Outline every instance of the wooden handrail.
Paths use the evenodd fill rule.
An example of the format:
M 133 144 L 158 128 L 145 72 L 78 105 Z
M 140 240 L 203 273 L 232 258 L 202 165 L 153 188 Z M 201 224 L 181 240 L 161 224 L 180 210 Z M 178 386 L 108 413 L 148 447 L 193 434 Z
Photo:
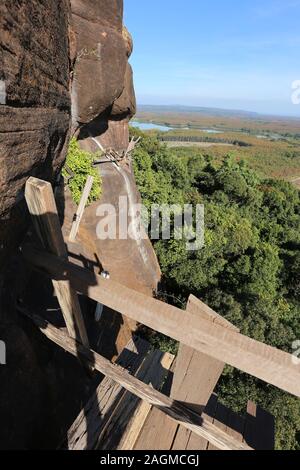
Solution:
M 50 254 L 28 246 L 23 249 L 25 258 L 36 268 L 42 270 L 51 278 L 58 280 L 68 280 L 73 288 L 84 295 L 156 331 L 171 337 L 184 344 L 241 370 L 270 384 L 274 385 L 300 398 L 300 366 L 294 363 L 291 355 L 277 349 L 254 340 L 220 325 L 200 318 L 196 315 L 185 316 L 182 310 L 134 291 L 110 279 L 105 279 L 86 269 L 81 268 Z

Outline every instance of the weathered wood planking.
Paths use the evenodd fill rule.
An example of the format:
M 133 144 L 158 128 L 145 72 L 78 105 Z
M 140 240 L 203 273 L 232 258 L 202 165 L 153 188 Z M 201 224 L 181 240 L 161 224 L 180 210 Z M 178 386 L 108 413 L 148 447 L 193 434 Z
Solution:
M 208 450 L 209 442 L 205 439 L 198 436 L 193 433 L 188 432 L 188 441 L 186 445 L 186 450 L 192 451 L 193 450 L 201 451 L 201 450 L 205 451 Z M 215 415 L 218 404 L 218 398 L 216 394 L 212 394 L 204 412 L 202 416 L 209 422 L 212 423 Z M 177 435 L 172 450 L 181 450 L 182 445 L 182 441 L 180 439 L 181 435 Z M 227 432 L 228 436 L 230 434 Z M 242 439 L 239 441 L 243 441 Z
M 137 441 L 148 417 L 152 409 L 152 406 L 142 400 L 136 409 L 119 445 L 118 444 L 117 450 L 121 451 L 125 451 L 134 450 Z
M 172 398 L 185 403 L 188 407 L 200 415 L 205 408 L 223 371 L 225 364 L 215 359 L 193 349 L 181 343 L 179 349 L 178 355 L 175 363 L 173 381 L 171 393 Z M 185 450 L 191 438 L 191 432 L 180 426 L 158 410 L 153 410 L 147 421 L 146 425 L 138 439 L 135 448 L 141 450 L 150 450 L 154 448 L 157 450 L 170 450 L 174 443 L 176 450 Z M 235 327 L 206 306 L 208 308 L 201 308 L 204 304 L 194 296 L 190 296 L 187 306 L 187 310 L 185 316 L 192 314 L 235 330 Z M 198 436 L 193 437 L 194 447 L 198 437 L 198 445 L 201 449 L 202 439 Z M 161 433 L 161 429 L 167 429 L 162 437 Z
M 191 315 L 183 320 L 183 311 L 177 308 L 146 296 L 119 284 L 110 279 L 106 280 L 88 271 L 73 265 L 49 254 L 27 247 L 23 250 L 27 261 L 37 268 L 42 269 L 51 277 L 61 280 L 69 280 L 73 288 L 96 301 L 105 305 L 154 330 L 173 338 L 194 349 L 226 363 L 296 396 L 300 397 L 300 366 L 294 363 L 290 354 L 284 352 L 254 340 L 222 326 L 200 318 L 196 315 Z
M 221 450 L 250 450 L 249 446 L 234 440 L 199 416 L 180 403 L 175 401 L 150 387 L 131 375 L 121 367 L 110 362 L 93 351 L 89 350 L 62 331 L 56 328 L 37 316 L 27 312 L 27 316 L 32 319 L 41 332 L 52 341 L 73 355 L 77 356 L 89 366 L 94 368 L 103 374 L 119 384 L 124 388 L 149 404 L 161 410 L 176 421 L 195 433 L 208 440 Z
M 68 256 L 61 229 L 57 209 L 51 184 L 42 180 L 36 178 L 30 177 L 26 183 L 25 196 L 28 208 L 31 215 L 34 226 L 42 244 L 47 251 L 68 261 Z M 78 298 L 76 291 L 71 288 L 69 280 L 53 280 L 53 286 L 66 323 L 67 328 L 70 336 L 75 339 L 80 339 L 84 346 L 89 347 L 89 342 Z
M 199 299 L 193 295 L 190 295 L 188 301 L 187 306 L 187 310 L 190 314 L 194 314 L 201 318 L 209 320 L 213 323 L 217 324 L 226 328 L 227 327 L 234 331 L 239 332 L 239 329 L 223 317 L 217 313 L 207 305 Z
M 78 232 L 84 211 L 85 208 L 92 188 L 94 179 L 92 176 L 88 176 L 82 195 L 78 208 L 75 215 L 75 220 L 73 221 L 69 237 L 69 241 L 71 242 L 75 242 Z
M 139 407 L 141 400 L 130 392 L 126 392 L 119 402 L 115 404 L 114 410 L 112 412 L 106 425 L 102 427 L 98 440 L 97 449 L 104 450 L 113 450 L 117 449 L 119 445 L 126 450 L 131 450 L 134 445 L 134 439 L 142 423 L 137 422 L 134 418 L 134 413 Z M 174 356 L 160 351 L 153 351 L 145 359 L 135 376 L 144 383 L 150 385 L 155 389 L 159 389 L 163 382 L 174 359 Z
M 116 402 L 121 399 L 126 392 L 118 383 L 114 382 L 109 378 L 105 377 L 91 398 L 79 414 L 67 433 L 67 448 L 70 450 L 91 450 L 95 448 L 98 441 L 100 432 L 102 428 L 108 420 L 111 413 L 113 413 Z M 120 355 L 117 361 L 117 364 L 127 370 L 132 374 L 136 373 L 146 356 L 150 350 L 150 345 L 139 338 L 134 337 Z
M 199 352 L 181 343 L 177 359 L 171 396 L 175 399 L 185 402 L 189 407 L 200 414 L 205 408 L 217 384 L 226 364 L 214 358 Z M 214 323 L 221 325 L 239 333 L 238 329 L 225 319 L 216 313 L 193 295 L 188 298 L 187 309 L 187 314 L 193 314 L 203 319 L 207 319 Z M 176 449 L 184 450 L 189 448 L 191 441 L 193 448 L 201 448 L 203 439 L 197 436 L 191 436 L 184 428 L 180 427 L 177 431 L 176 436 Z

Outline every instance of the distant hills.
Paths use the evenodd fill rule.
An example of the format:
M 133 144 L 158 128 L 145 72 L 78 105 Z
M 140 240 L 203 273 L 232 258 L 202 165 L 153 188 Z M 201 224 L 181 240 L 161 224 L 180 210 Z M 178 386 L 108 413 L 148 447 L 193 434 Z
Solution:
M 138 107 L 138 113 L 145 113 L 166 114 L 164 113 L 173 114 L 178 114 L 182 113 L 187 114 L 197 114 L 205 117 L 206 116 L 224 118 L 235 118 L 247 120 L 252 119 L 256 120 L 261 119 L 288 120 L 295 120 L 299 121 L 299 118 L 293 117 L 286 117 L 273 115 L 266 115 L 254 112 L 247 111 L 243 110 L 237 110 L 217 108 L 201 107 L 195 106 L 173 105 L 149 105 L 139 104 Z

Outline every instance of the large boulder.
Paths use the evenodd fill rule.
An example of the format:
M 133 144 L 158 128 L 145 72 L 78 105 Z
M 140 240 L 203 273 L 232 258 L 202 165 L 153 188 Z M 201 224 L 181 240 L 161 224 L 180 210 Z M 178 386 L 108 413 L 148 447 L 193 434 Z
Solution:
M 122 93 L 124 88 L 124 80 L 127 62 L 127 48 L 123 36 L 123 0 L 71 0 L 73 22 L 73 26 L 77 42 L 77 55 L 72 92 L 73 115 L 74 125 L 88 124 L 107 110 Z
M 111 115 L 112 116 L 128 118 L 128 119 L 132 117 L 136 114 L 136 100 L 134 87 L 133 80 L 133 75 L 132 68 L 128 62 L 126 70 L 124 81 L 124 89 L 120 97 L 117 99 L 115 101 L 112 108 Z
M 27 178 L 32 175 L 53 181 L 65 158 L 65 150 L 69 132 L 71 107 L 70 94 L 69 27 L 70 8 L 68 0 L 17 0 L 2 0 L 0 4 L 0 76 L 2 93 L 0 107 L 0 267 L 24 234 L 26 226 L 26 212 L 24 208 L 24 188 Z
M 81 136 L 99 137 L 99 140 L 104 147 L 112 147 L 118 150 L 125 150 L 128 145 L 128 121 L 136 113 L 136 101 L 133 83 L 133 76 L 131 67 L 128 62 L 133 49 L 133 43 L 131 35 L 123 24 L 123 0 L 71 0 L 73 25 L 72 26 L 76 39 L 77 53 L 72 90 L 72 102 L 73 128 L 74 132 L 81 128 Z

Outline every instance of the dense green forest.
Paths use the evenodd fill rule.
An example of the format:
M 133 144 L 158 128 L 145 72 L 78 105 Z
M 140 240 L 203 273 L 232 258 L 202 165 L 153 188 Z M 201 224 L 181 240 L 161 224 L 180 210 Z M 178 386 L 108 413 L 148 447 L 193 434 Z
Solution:
M 205 156 L 178 152 L 174 149 L 169 149 L 154 136 L 143 134 L 135 129 L 132 133 L 143 136 L 140 146 L 134 152 L 134 168 L 137 182 L 145 205 L 175 203 L 190 204 L 205 203 L 205 248 L 194 252 L 187 251 L 184 240 L 161 240 L 154 243 L 163 273 L 163 290 L 166 298 L 182 307 L 191 292 L 204 301 L 236 326 L 246 335 L 291 353 L 293 341 L 300 339 L 300 225 L 300 203 L 298 190 L 288 183 L 280 180 L 262 179 L 242 161 L 238 162 L 229 156 L 217 163 Z M 276 449 L 300 449 L 300 404 L 299 400 L 273 387 L 231 368 L 227 367 L 217 389 L 222 402 L 237 412 L 244 412 L 249 398 L 276 416 Z M 165 338 L 155 336 L 154 340 L 164 347 L 174 348 L 173 344 Z

